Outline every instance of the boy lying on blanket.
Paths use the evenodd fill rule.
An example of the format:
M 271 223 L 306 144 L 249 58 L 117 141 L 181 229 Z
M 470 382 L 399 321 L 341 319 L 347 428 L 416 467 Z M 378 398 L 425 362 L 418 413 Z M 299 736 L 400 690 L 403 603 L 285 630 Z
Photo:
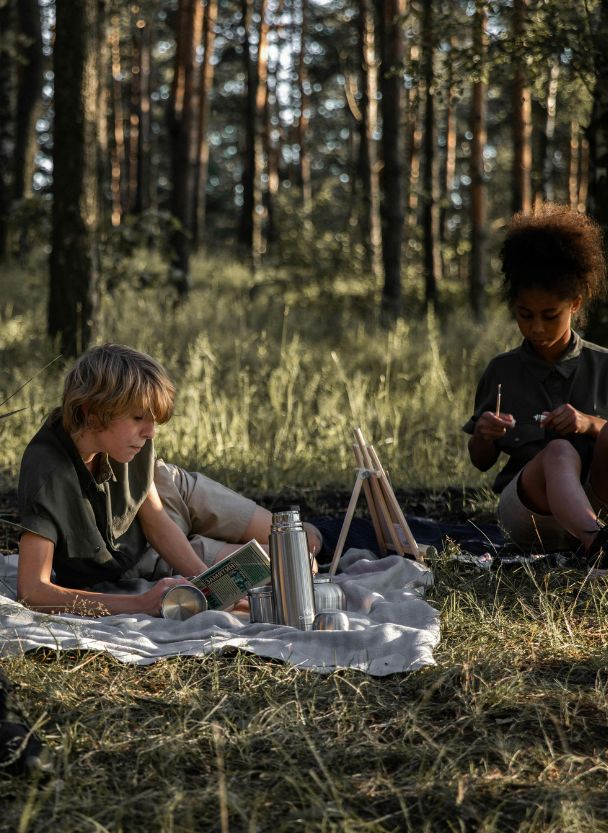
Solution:
M 271 512 L 204 476 L 155 459 L 153 440 L 157 423 L 165 423 L 172 417 L 175 387 L 163 367 L 149 356 L 124 345 L 105 344 L 82 355 L 65 379 L 62 406 L 53 411 L 24 451 L 19 480 L 19 506 L 22 529 L 19 549 L 18 592 L 20 599 L 32 607 L 54 612 L 83 610 L 107 613 L 143 613 L 160 616 L 162 598 L 169 586 L 188 582 L 183 576 L 194 576 L 253 538 L 263 545 L 268 543 Z M 131 578 L 157 580 L 151 589 L 138 595 L 102 592 L 94 586 Z M 321 548 L 321 535 L 310 523 L 306 530 L 312 556 Z

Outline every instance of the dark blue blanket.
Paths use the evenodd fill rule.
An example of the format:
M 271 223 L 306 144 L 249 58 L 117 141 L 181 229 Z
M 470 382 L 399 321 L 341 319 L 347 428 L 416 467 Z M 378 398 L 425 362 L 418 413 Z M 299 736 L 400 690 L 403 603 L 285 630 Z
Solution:
M 497 524 L 452 523 L 406 515 L 407 522 L 417 543 L 432 545 L 439 550 L 443 549 L 447 538 L 455 542 L 463 549 L 474 554 L 489 552 L 495 555 L 504 544 L 504 538 Z M 380 556 L 380 553 L 371 520 L 360 518 L 354 518 L 351 524 L 344 549 L 353 548 L 369 549 Z M 310 519 L 322 533 L 324 538 L 324 547 L 319 560 L 323 563 L 331 560 L 344 520 L 344 516 L 339 517 L 319 516 Z

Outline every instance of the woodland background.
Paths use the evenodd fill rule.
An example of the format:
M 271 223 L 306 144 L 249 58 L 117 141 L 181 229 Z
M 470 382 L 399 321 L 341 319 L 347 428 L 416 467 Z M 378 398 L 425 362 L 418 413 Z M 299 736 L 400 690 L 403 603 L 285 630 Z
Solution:
M 193 255 L 223 252 L 249 265 L 252 286 L 277 280 L 276 268 L 283 270 L 277 288 L 317 282 L 329 293 L 339 274 L 362 275 L 368 283 L 371 305 L 385 327 L 428 306 L 458 308 L 468 303 L 475 319 L 482 319 L 495 274 L 491 258 L 502 225 L 513 211 L 529 208 L 538 199 L 554 199 L 591 212 L 605 228 L 608 224 L 608 4 L 605 0 L 428 0 L 146 0 L 130 3 L 100 0 L 0 0 L 0 260 L 25 259 L 32 248 L 43 246 L 48 258 L 47 332 L 64 355 L 77 354 L 95 338 L 100 296 L 125 282 L 135 287 L 164 286 L 180 304 L 189 296 Z M 139 246 L 159 253 L 154 267 L 135 275 L 128 259 Z M 602 326 L 591 321 L 592 336 L 601 339 Z
M 521 338 L 500 297 L 497 253 L 506 219 L 541 198 L 566 202 L 608 224 L 608 0 L 441 0 L 145 0 L 0 0 L 0 508 L 3 520 L 17 521 L 15 487 L 22 450 L 59 398 L 65 369 L 88 343 L 127 342 L 160 358 L 179 385 L 176 414 L 156 435 L 161 456 L 204 472 L 274 508 L 279 500 L 300 503 L 304 515 L 344 513 L 353 483 L 352 427 L 358 424 L 377 449 L 407 513 L 481 523 L 493 518 L 492 471 L 481 476 L 468 461 L 461 426 L 471 411 L 476 380 L 489 358 Z M 191 833 L 195 830 L 301 833 L 583 833 L 608 831 L 606 725 L 608 715 L 607 584 L 588 581 L 580 570 L 472 572 L 451 560 L 458 546 L 446 540 L 427 599 L 442 612 L 436 666 L 377 680 L 350 670 L 324 676 L 239 653 L 129 667 L 96 652 L 38 652 L 0 659 L 53 758 L 56 775 L 46 781 L 0 777 L 0 831 L 27 833 Z M 606 344 L 608 313 L 599 307 L 584 334 Z M 0 523 L 0 549 L 16 549 L 14 527 Z

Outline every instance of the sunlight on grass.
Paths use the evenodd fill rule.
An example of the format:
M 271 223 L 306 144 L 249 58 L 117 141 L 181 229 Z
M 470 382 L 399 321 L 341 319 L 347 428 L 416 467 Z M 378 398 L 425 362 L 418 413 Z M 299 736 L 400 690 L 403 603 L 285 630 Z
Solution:
M 433 315 L 408 317 L 387 333 L 373 323 L 377 301 L 359 278 L 337 280 L 331 298 L 318 282 L 296 291 L 283 276 L 270 275 L 252 288 L 246 269 L 228 262 L 200 260 L 195 267 L 195 285 L 187 304 L 176 307 L 165 289 L 135 289 L 122 286 L 104 299 L 97 341 L 121 341 L 150 353 L 167 365 L 179 388 L 174 421 L 160 429 L 157 442 L 159 455 L 190 468 L 198 468 L 236 488 L 256 492 L 334 484 L 348 489 L 352 483 L 352 429 L 359 424 L 377 448 L 397 485 L 434 487 L 489 482 L 472 469 L 463 451 L 466 439 L 459 428 L 471 410 L 475 379 L 496 346 L 495 332 L 514 332 L 501 311 L 484 327 L 474 327 L 462 310 L 440 323 Z M 0 348 L 5 356 L 0 383 L 0 393 L 7 395 L 54 356 L 53 348 L 44 337 L 44 296 L 31 275 L 15 273 L 10 285 L 20 287 L 15 299 L 1 311 Z M 27 409 L 0 428 L 0 456 L 5 481 L 15 479 L 23 446 L 59 398 L 66 362 L 60 361 L 10 402 Z
M 149 667 L 122 666 L 108 655 L 43 651 L 2 660 L 2 666 L 20 687 L 21 701 L 34 720 L 41 716 L 40 734 L 53 753 L 57 773 L 49 781 L 0 777 L 4 802 L 0 831 L 27 833 L 192 833 L 197 830 L 243 833 L 584 833 L 608 830 L 606 728 L 608 709 L 608 593 L 605 582 L 586 581 L 583 571 L 536 572 L 521 567 L 480 574 L 450 560 L 456 545 L 449 544 L 434 566 L 435 581 L 426 598 L 441 611 L 442 640 L 435 652 L 437 666 L 379 679 L 348 671 L 323 676 L 242 653 L 161 661 Z M 485 485 L 466 509 L 479 520 L 493 509 L 494 496 L 467 461 L 461 426 L 471 410 L 475 381 L 490 356 L 516 342 L 515 329 L 504 312 L 493 312 L 484 327 L 473 324 L 463 309 L 441 318 L 422 314 L 417 306 L 389 333 L 373 323 L 377 301 L 363 280 L 339 276 L 330 289 L 317 280 L 294 288 L 279 270 L 258 277 L 254 288 L 245 269 L 229 262 L 200 260 L 189 304 L 175 308 L 164 290 L 121 288 L 105 299 L 98 340 L 125 341 L 160 358 L 176 379 L 179 392 L 175 418 L 158 432 L 158 449 L 167 459 L 197 468 L 251 493 L 353 486 L 352 427 L 359 424 L 375 445 L 397 488 Z M 1 399 L 56 355 L 44 335 L 44 271 L 17 269 L 1 278 L 5 306 L 0 309 Z M 14 485 L 22 448 L 60 396 L 64 363 L 58 361 L 6 404 L 27 409 L 0 423 L 0 457 L 5 484 Z

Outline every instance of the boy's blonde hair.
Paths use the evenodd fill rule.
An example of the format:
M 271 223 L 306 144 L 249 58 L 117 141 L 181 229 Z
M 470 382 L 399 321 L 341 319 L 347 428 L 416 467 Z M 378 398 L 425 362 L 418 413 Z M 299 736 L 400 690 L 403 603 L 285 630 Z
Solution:
M 75 433 L 87 427 L 89 416 L 96 416 L 103 429 L 107 428 L 112 419 L 124 417 L 139 411 L 150 412 L 157 423 L 166 423 L 173 414 L 175 386 L 163 367 L 150 356 L 125 345 L 115 344 L 106 344 L 91 349 L 82 355 L 65 378 L 62 405 L 63 426 L 68 433 Z

